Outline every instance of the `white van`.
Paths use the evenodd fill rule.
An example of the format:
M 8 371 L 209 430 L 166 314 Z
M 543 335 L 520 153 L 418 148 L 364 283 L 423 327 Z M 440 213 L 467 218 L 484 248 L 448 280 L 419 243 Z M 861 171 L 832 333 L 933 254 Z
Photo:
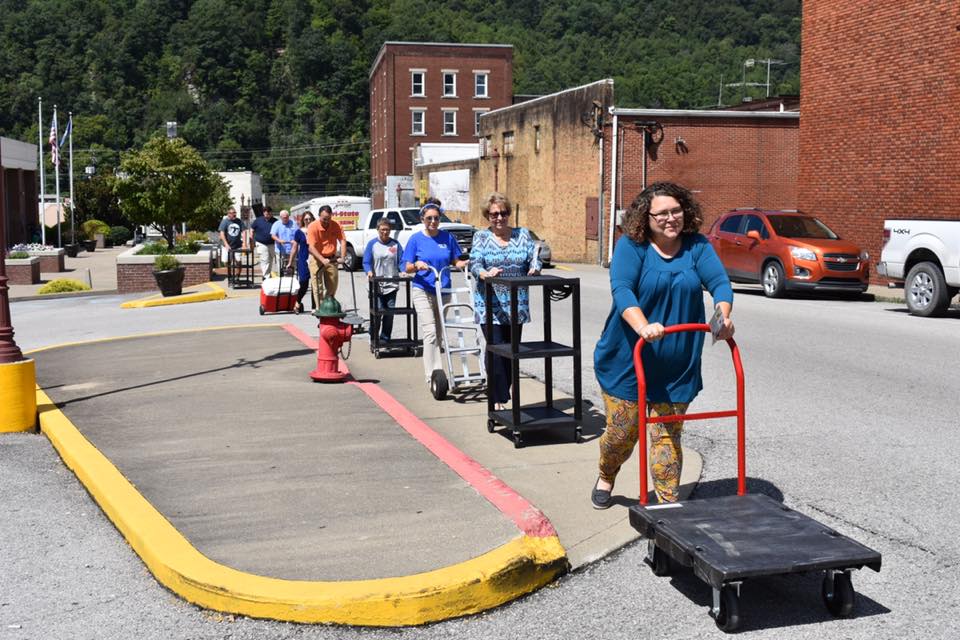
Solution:
M 316 219 L 320 206 L 329 205 L 333 213 L 333 219 L 339 223 L 345 232 L 357 229 L 360 220 L 365 219 L 371 208 L 371 202 L 369 197 L 340 195 L 314 198 L 291 207 L 290 212 L 294 219 L 309 210 Z

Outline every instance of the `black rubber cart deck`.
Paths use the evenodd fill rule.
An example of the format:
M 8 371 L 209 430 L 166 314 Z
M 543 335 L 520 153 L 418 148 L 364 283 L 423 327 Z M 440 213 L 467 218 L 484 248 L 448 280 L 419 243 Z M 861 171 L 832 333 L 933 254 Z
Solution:
M 713 588 L 712 614 L 718 627 L 730 633 L 740 625 L 739 605 L 740 585 L 749 578 L 812 572 L 824 572 L 821 593 L 829 612 L 838 617 L 852 616 L 855 600 L 851 577 L 852 570 L 867 567 L 879 572 L 882 559 L 880 553 L 764 495 L 745 493 L 745 481 L 743 375 L 738 348 L 732 339 L 728 340 L 737 376 L 737 410 L 652 418 L 646 417 L 646 387 L 640 354 L 644 341 L 640 338 L 634 352 L 634 362 L 637 373 L 641 433 L 646 433 L 646 423 L 654 421 L 672 422 L 718 417 L 738 417 L 738 495 L 654 505 L 647 505 L 646 446 L 639 446 L 641 487 L 640 504 L 629 509 L 630 524 L 649 542 L 647 560 L 656 575 L 669 575 L 671 563 L 692 568 L 695 575 Z M 707 324 L 668 326 L 666 334 L 682 331 L 710 331 Z
M 405 354 L 419 357 L 422 353 L 422 342 L 418 335 L 418 324 L 415 317 L 416 313 L 412 305 L 411 288 L 412 277 L 387 277 L 375 276 L 369 280 L 368 293 L 368 308 L 370 312 L 370 350 L 378 360 L 385 354 Z M 380 306 L 375 295 L 377 288 L 382 283 L 395 283 L 398 287 L 398 298 L 400 293 L 399 289 L 403 289 L 405 305 L 388 308 Z M 403 318 L 406 330 L 405 337 L 382 341 L 380 335 L 382 322 L 387 316 L 395 318 Z

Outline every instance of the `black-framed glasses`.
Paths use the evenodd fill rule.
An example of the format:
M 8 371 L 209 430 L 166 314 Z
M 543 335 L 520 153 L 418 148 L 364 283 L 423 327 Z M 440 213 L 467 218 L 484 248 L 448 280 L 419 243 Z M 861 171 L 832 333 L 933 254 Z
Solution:
M 649 215 L 659 223 L 665 222 L 669 219 L 678 219 L 683 217 L 684 212 L 683 208 L 678 206 L 672 209 L 667 210 L 655 213 L 651 212 Z

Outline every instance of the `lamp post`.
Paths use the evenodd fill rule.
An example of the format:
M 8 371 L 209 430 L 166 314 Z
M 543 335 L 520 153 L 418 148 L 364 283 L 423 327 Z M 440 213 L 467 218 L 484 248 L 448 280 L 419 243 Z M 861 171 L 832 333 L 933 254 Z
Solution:
M 35 385 L 36 381 L 34 363 L 33 359 L 25 359 L 15 341 L 10 311 L 5 261 L 6 247 L 5 228 L 6 224 L 5 193 L 5 174 L 0 170 L 0 432 L 27 431 L 34 429 L 37 421 Z

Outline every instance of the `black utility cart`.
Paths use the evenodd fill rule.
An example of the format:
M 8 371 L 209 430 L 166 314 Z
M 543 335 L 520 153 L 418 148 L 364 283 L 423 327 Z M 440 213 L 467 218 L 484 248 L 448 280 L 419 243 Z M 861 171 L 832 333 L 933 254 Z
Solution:
M 765 495 L 746 493 L 744 384 L 742 367 L 738 347 L 732 338 L 728 340 L 737 380 L 737 408 L 732 410 L 648 418 L 646 414 L 646 385 L 640 354 L 645 342 L 641 337 L 634 350 L 634 364 L 638 379 L 639 433 L 646 433 L 647 422 L 670 422 L 737 417 L 738 495 L 647 505 L 647 454 L 645 445 L 637 447 L 640 466 L 640 504 L 629 509 L 630 524 L 648 541 L 647 562 L 657 576 L 669 575 L 672 565 L 692 567 L 694 574 L 712 588 L 713 598 L 710 613 L 719 628 L 727 632 L 735 631 L 740 625 L 740 587 L 748 578 L 814 572 L 822 572 L 821 596 L 829 612 L 839 618 L 853 615 L 855 596 L 851 580 L 851 570 L 867 567 L 879 572 L 881 565 L 881 554 Z M 667 327 L 666 334 L 688 331 L 711 331 L 707 324 L 686 324 Z
M 251 288 L 255 286 L 254 277 L 254 251 L 251 249 L 229 249 L 228 254 L 227 266 L 228 274 L 228 283 L 231 288 Z
M 528 431 L 565 427 L 571 428 L 574 442 L 581 440 L 582 404 L 579 278 L 567 278 L 552 276 L 523 276 L 519 277 L 495 277 L 484 280 L 485 309 L 492 309 L 493 285 L 507 286 L 510 290 L 510 317 L 513 324 L 511 344 L 486 345 L 488 431 L 493 433 L 497 424 L 503 425 L 512 431 L 515 448 L 523 447 L 523 432 Z M 517 328 L 518 306 L 518 290 L 522 287 L 541 287 L 543 302 L 543 341 L 520 341 Z M 544 359 L 544 377 L 545 395 L 544 406 L 520 406 L 520 360 L 537 358 Z M 573 414 L 559 410 L 553 404 L 553 358 L 572 357 L 574 397 Z M 496 411 L 492 392 L 496 373 L 492 363 L 494 354 L 509 359 L 512 369 L 511 408 Z M 552 340 L 551 303 L 571 298 L 572 334 L 572 345 L 565 345 Z M 492 314 L 487 312 L 485 321 L 488 336 L 492 330 Z
M 409 355 L 418 356 L 422 354 L 422 344 L 418 334 L 418 324 L 415 317 L 415 310 L 412 305 L 411 288 L 412 277 L 374 277 L 369 280 L 368 294 L 370 315 L 370 350 L 377 359 L 388 353 L 405 353 Z M 386 308 L 379 305 L 375 293 L 380 283 L 397 283 L 399 288 L 397 297 L 400 298 L 400 289 L 404 292 L 405 307 L 398 305 L 393 308 Z M 406 333 L 404 338 L 392 338 L 388 341 L 382 341 L 380 335 L 380 328 L 385 317 L 394 317 L 393 331 L 397 330 L 397 319 L 401 318 L 405 320 Z

